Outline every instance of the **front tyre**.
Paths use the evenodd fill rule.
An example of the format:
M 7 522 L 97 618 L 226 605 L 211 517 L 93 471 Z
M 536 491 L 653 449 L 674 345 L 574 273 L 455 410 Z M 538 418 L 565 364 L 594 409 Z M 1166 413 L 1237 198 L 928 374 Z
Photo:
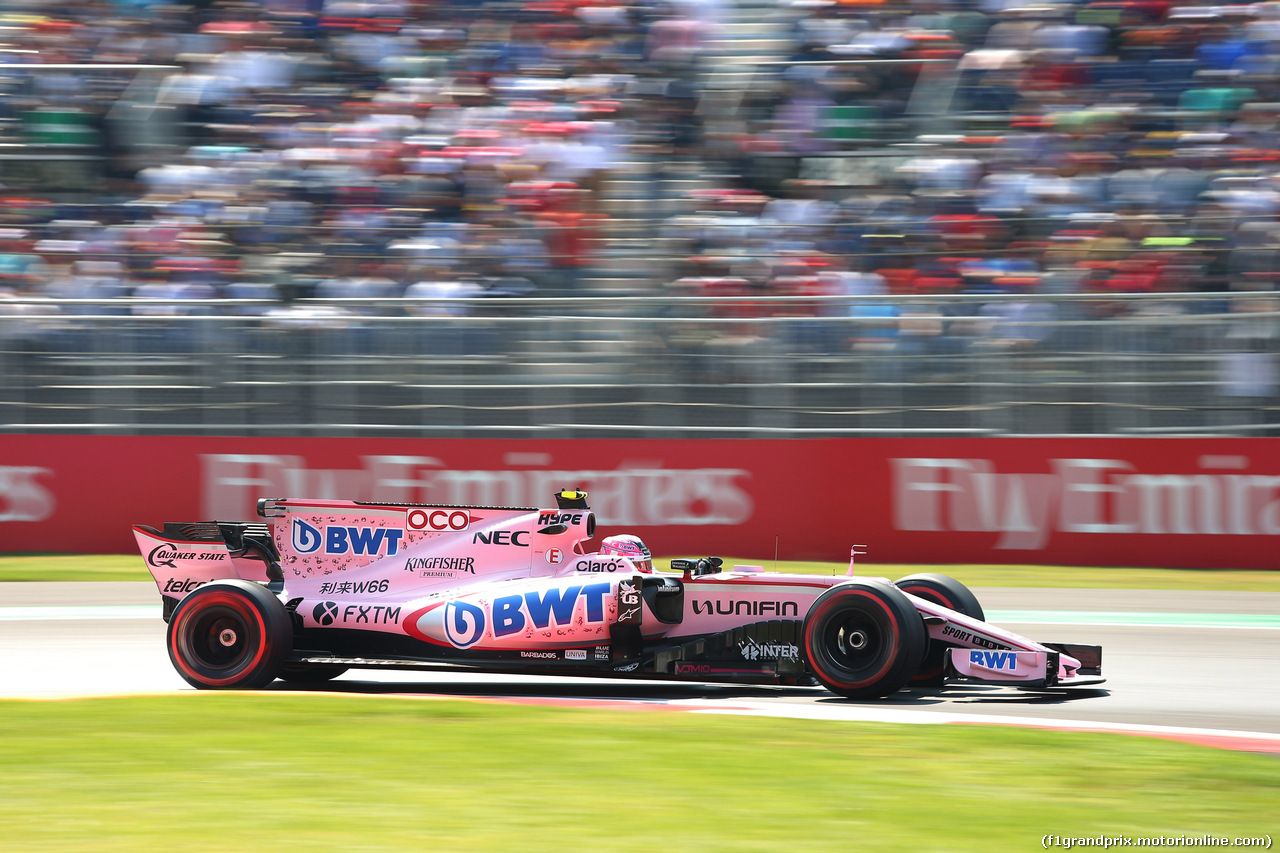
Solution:
M 848 698 L 861 699 L 887 696 L 906 685 L 922 661 L 928 642 L 928 636 L 922 617 L 902 592 L 890 585 L 874 582 L 859 581 L 838 584 L 818 597 L 806 616 L 803 633 L 807 659 L 816 678 L 832 692 Z
M 241 580 L 211 582 L 194 590 L 178 604 L 170 620 L 167 636 L 168 652 L 175 668 L 186 681 L 200 689 L 254 688 L 263 687 L 275 679 L 292 647 L 293 632 L 288 613 L 276 596 L 259 584 Z
M 984 611 L 976 596 L 965 586 L 953 578 L 939 573 L 920 573 L 907 576 L 894 582 L 895 586 L 908 594 L 943 606 L 980 621 L 985 621 Z M 935 639 L 930 639 L 924 660 L 911 682 L 914 687 L 935 687 L 945 683 L 947 650 L 954 645 Z

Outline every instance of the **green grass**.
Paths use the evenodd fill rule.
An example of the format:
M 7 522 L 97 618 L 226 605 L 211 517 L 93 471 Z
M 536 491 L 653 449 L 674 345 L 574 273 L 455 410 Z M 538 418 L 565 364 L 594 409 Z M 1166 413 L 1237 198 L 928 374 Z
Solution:
M 921 571 L 935 571 L 947 574 L 972 587 L 1076 587 L 1080 588 L 1280 591 L 1280 571 L 1256 570 L 1209 570 L 1071 567 L 1023 565 L 960 565 L 922 566 L 866 563 L 859 570 L 863 575 L 897 577 Z M 131 555 L 72 555 L 16 554 L 0 556 L 0 582 L 19 581 L 152 581 L 140 557 Z M 778 561 L 777 570 L 832 575 L 846 573 L 848 564 L 807 561 Z M 728 557 L 724 560 L 726 567 L 739 563 L 761 565 L 771 570 L 775 567 L 772 560 Z M 665 571 L 668 561 L 658 560 L 656 565 Z
M 756 851 L 800 850 L 969 851 L 1040 849 L 1042 835 L 1274 835 L 1280 788 L 1277 759 L 1144 738 L 975 726 L 902 726 L 712 716 L 656 711 L 601 711 L 439 700 L 405 701 L 385 697 L 194 694 L 186 696 L 58 702 L 0 702 L 0 837 L 5 851 L 449 850 Z
M 99 555 L 9 554 L 0 556 L 0 582 L 61 581 L 151 581 L 152 577 L 146 569 L 141 557 L 136 555 Z

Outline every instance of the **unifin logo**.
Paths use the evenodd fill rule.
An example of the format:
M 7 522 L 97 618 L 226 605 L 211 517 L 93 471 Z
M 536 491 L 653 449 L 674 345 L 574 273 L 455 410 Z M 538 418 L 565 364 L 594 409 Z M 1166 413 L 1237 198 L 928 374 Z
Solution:
M 298 519 L 294 519 L 292 533 L 292 545 L 294 550 L 299 553 L 311 553 L 318 550 L 323 540 L 322 535 L 318 529 Z

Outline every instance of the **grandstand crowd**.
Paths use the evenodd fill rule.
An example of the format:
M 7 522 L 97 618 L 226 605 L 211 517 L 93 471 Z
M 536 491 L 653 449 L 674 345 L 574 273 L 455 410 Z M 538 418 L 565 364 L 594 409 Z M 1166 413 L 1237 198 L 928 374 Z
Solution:
M 736 6 L 726 0 L 511 0 L 273 0 L 177 4 L 137 0 L 10 4 L 0 18 L 0 195 L 0 298 L 99 299 L 141 295 L 170 301 L 105 310 L 181 313 L 184 299 L 262 299 L 223 310 L 322 321 L 355 309 L 298 304 L 298 297 L 587 296 L 602 294 L 795 295 L 1220 292 L 1272 290 L 1280 273 L 1280 75 L 1280 3 L 1215 6 L 1144 0 L 1051 3 L 1028 0 L 797 0 Z M 412 301 L 391 310 L 426 313 L 467 310 L 464 306 Z M 1044 308 L 1016 301 L 991 308 L 1033 321 Z M 898 323 L 898 308 L 870 302 L 853 310 Z M 104 310 L 69 302 L 66 312 Z

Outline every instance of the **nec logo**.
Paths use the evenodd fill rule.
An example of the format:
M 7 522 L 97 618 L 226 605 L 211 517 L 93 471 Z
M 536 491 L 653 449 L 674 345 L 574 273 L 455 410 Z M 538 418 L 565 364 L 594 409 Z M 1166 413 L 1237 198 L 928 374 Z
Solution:
M 500 531 L 478 532 L 473 535 L 473 544 L 512 545 L 523 547 L 528 547 L 528 531 L 519 530 L 517 531 Z
M 969 652 L 969 660 L 971 665 L 979 666 L 986 669 L 1015 671 L 1017 667 L 1017 657 L 1015 652 L 995 652 L 974 650 Z
M 333 525 L 325 527 L 324 531 L 296 518 L 293 522 L 291 541 L 294 551 L 303 554 L 313 553 L 323 548 L 323 553 L 338 555 L 393 555 L 397 553 L 404 531 L 399 529 Z
M 583 513 L 566 513 L 544 512 L 539 515 L 538 524 L 542 526 L 558 524 L 573 525 L 580 524 L 583 518 Z

